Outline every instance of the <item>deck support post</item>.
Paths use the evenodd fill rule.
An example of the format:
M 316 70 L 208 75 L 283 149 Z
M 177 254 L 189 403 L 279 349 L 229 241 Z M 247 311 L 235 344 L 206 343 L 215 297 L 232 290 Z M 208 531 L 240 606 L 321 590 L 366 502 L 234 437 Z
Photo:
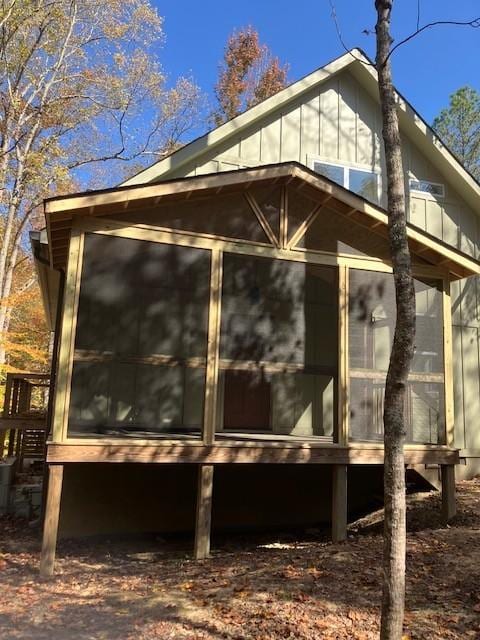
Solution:
M 13 457 L 15 448 L 14 449 L 15 443 L 15 433 L 16 435 L 15 429 L 10 429 L 9 432 L 8 449 L 7 453 L 8 457 Z
M 347 465 L 344 464 L 332 465 L 332 524 L 331 533 L 333 542 L 339 542 L 347 540 Z
M 212 510 L 213 480 L 214 466 L 210 464 L 200 464 L 198 470 L 198 481 L 195 528 L 194 557 L 197 560 L 208 558 L 210 553 L 211 514 Z
M 445 523 L 449 522 L 456 514 L 455 480 L 455 465 L 441 465 L 442 502 L 442 516 Z
M 62 490 L 64 465 L 59 464 L 50 464 L 48 470 L 48 482 L 46 502 L 40 563 L 40 575 L 44 577 L 53 576 L 54 568 L 59 518 L 61 494 Z

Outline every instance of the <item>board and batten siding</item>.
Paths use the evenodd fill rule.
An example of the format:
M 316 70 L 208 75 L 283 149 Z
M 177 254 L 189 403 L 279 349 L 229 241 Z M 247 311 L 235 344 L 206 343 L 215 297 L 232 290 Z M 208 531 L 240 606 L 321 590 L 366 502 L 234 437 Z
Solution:
M 381 117 L 378 103 L 348 71 L 343 71 L 287 104 L 211 149 L 176 171 L 165 174 L 162 178 L 184 177 L 288 161 L 296 161 L 311 167 L 313 158 L 376 171 L 382 176 L 386 170 L 381 139 Z M 480 386 L 479 321 L 480 290 L 478 277 L 452 284 L 452 295 L 455 402 L 455 426 L 456 446 L 478 456 L 479 472 L 480 467 Z M 444 184 L 446 197 L 440 199 L 412 193 L 409 202 L 409 218 L 412 223 L 445 242 L 478 259 L 480 255 L 480 211 L 474 212 L 450 185 L 448 175 L 443 175 L 428 161 L 414 140 L 402 135 L 405 174 L 413 178 Z M 386 206 L 385 186 L 383 182 L 381 205 Z

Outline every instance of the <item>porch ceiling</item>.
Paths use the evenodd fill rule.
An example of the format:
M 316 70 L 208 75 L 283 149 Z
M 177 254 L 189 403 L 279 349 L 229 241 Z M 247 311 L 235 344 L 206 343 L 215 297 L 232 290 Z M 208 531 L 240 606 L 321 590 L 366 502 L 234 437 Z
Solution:
M 44 202 L 51 265 L 55 268 L 64 269 L 67 261 L 72 224 L 75 216 L 88 216 L 114 218 L 124 212 L 147 210 L 162 203 L 176 201 L 180 202 L 195 197 L 214 197 L 220 193 L 224 194 L 247 191 L 250 187 L 269 184 L 290 185 L 320 204 L 328 198 L 328 207 L 342 216 L 347 224 L 354 223 L 368 229 L 371 233 L 386 239 L 388 218 L 386 211 L 297 163 L 288 162 L 279 164 L 179 179 L 144 186 L 122 187 L 108 190 L 83 193 L 49 199 Z M 412 253 L 450 273 L 453 280 L 480 274 L 480 262 L 453 248 L 409 223 L 408 228 L 409 245 Z

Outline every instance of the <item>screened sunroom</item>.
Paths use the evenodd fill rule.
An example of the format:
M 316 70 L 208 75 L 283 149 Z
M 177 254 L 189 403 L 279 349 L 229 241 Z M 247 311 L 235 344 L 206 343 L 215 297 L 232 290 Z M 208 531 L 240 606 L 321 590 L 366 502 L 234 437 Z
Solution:
M 211 443 L 265 441 L 351 444 L 381 441 L 384 387 L 395 320 L 395 296 L 388 249 L 385 212 L 321 176 L 291 163 L 258 169 L 248 169 L 47 202 L 47 220 L 52 265 L 67 268 L 61 356 L 66 363 L 63 405 L 56 404 L 53 441 L 171 441 Z M 449 282 L 477 269 L 465 256 L 411 226 L 409 234 L 415 277 L 417 328 L 415 356 L 406 394 L 407 442 L 414 444 L 446 444 L 451 410 L 451 387 Z

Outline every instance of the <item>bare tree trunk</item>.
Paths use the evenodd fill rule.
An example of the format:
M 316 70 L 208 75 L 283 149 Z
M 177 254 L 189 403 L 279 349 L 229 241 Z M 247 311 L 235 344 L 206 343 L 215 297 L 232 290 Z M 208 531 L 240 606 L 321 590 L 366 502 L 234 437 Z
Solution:
M 376 30 L 377 46 L 376 65 L 378 73 L 386 165 L 389 221 L 388 225 L 390 249 L 394 275 L 396 299 L 396 324 L 385 390 L 384 419 L 384 443 L 385 447 L 384 478 L 385 517 L 384 532 L 383 587 L 381 633 L 381 640 L 401 640 L 404 614 L 405 583 L 406 517 L 404 452 L 405 428 L 405 397 L 407 381 L 414 352 L 415 328 L 415 295 L 407 237 L 404 177 L 395 93 L 392 82 L 389 55 L 392 40 L 390 34 L 390 23 L 393 0 L 376 0 L 377 19 Z

